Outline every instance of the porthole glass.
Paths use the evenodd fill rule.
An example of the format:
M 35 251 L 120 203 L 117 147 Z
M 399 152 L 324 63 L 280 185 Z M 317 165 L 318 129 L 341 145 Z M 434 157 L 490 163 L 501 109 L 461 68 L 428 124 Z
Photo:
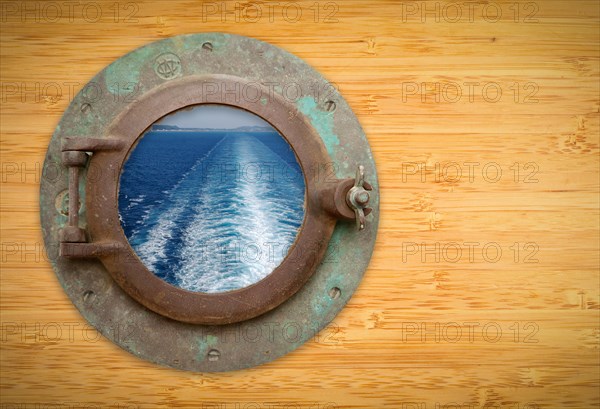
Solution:
M 132 149 L 121 173 L 118 202 L 121 225 L 132 248 L 149 270 L 168 283 L 190 291 L 212 293 L 228 291 L 246 287 L 263 279 L 281 263 L 295 239 L 304 217 L 305 183 L 301 168 L 291 147 L 275 128 L 258 116 L 244 110 L 224 105 L 204 104 L 176 111 L 155 122 Z

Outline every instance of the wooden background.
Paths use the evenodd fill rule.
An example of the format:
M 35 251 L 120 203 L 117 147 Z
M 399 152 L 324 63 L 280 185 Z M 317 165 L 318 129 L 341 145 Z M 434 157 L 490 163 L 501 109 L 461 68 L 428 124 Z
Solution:
M 1 253 L 1 408 L 92 407 L 286 408 L 382 407 L 405 408 L 591 408 L 600 406 L 599 389 L 599 35 L 598 1 L 396 2 L 323 1 L 226 3 L 185 1 L 123 2 L 77 2 L 3 1 L 1 43 L 2 114 Z M 330 327 L 298 350 L 263 367 L 223 374 L 197 374 L 161 368 L 133 357 L 88 328 L 59 285 L 43 253 L 38 210 L 39 177 L 46 147 L 73 90 L 77 91 L 103 67 L 133 49 L 170 35 L 218 30 L 255 37 L 282 47 L 307 61 L 338 86 L 361 121 L 373 149 L 381 183 L 381 227 L 372 261 L 358 292 Z

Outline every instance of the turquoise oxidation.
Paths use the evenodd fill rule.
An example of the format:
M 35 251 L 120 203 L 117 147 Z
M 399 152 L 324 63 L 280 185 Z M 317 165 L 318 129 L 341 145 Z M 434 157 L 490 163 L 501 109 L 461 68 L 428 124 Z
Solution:
M 145 308 L 126 295 L 98 260 L 68 260 L 58 256 L 58 232 L 67 222 L 66 212 L 67 170 L 61 165 L 60 144 L 62 139 L 69 136 L 106 137 L 108 125 L 138 97 L 156 89 L 166 82 L 192 75 L 229 75 L 269 86 L 275 92 L 294 102 L 298 110 L 319 134 L 331 158 L 334 176 L 340 179 L 354 177 L 358 164 L 365 167 L 366 180 L 379 192 L 374 161 L 365 135 L 353 112 L 338 91 L 308 64 L 284 50 L 251 38 L 219 33 L 203 33 L 170 38 L 139 48 L 120 58 L 95 76 L 73 100 L 56 128 L 47 152 L 41 186 L 41 225 L 48 254 L 61 285 L 84 317 L 111 341 L 140 358 L 178 369 L 202 372 L 226 371 L 252 367 L 271 361 L 294 350 L 311 339 L 324 342 L 326 347 L 338 347 L 343 340 L 329 336 L 335 325 L 324 330 L 342 309 L 359 286 L 374 248 L 379 214 L 379 194 L 371 195 L 372 212 L 363 231 L 357 231 L 354 222 L 338 222 L 325 257 L 315 273 L 304 287 L 276 309 L 248 321 L 221 326 L 190 325 L 166 318 Z M 83 171 L 80 188 L 81 202 L 85 204 L 85 180 L 97 177 L 118 177 L 116 169 L 88 169 Z M 83 204 L 80 210 L 80 226 L 85 228 L 86 210 Z M 263 98 L 261 104 L 271 103 Z

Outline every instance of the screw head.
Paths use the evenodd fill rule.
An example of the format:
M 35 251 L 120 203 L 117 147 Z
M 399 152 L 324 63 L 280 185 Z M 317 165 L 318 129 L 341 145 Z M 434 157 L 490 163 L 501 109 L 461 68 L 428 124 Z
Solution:
M 329 100 L 324 103 L 324 107 L 325 111 L 329 112 L 333 112 L 336 108 L 336 104 L 334 101 L 330 100 Z
M 214 361 L 218 361 L 221 355 L 220 351 L 219 351 L 215 349 L 211 349 L 208 353 L 207 356 L 209 361 L 214 362 Z

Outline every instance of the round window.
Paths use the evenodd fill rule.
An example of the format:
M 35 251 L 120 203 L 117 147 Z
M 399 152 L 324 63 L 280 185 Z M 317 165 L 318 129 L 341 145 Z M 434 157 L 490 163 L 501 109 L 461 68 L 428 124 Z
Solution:
M 276 47 L 250 38 L 218 33 L 206 33 L 169 38 L 126 54 L 99 73 L 73 100 L 52 137 L 43 170 L 58 177 L 42 179 L 40 201 L 44 239 L 53 267 L 67 294 L 86 319 L 112 341 L 140 357 L 164 365 L 195 371 L 225 371 L 258 365 L 288 353 L 310 339 L 337 315 L 358 287 L 373 251 L 378 223 L 378 186 L 374 161 L 363 129 L 337 89 L 303 61 Z M 251 332 L 255 337 L 239 337 Z
M 171 284 L 187 290 L 210 293 L 234 290 L 256 283 L 272 272 L 286 256 L 295 239 L 304 217 L 305 186 L 303 174 L 290 145 L 269 123 L 248 111 L 221 105 L 199 105 L 172 113 L 155 122 L 144 134 L 130 153 L 121 173 L 118 199 L 120 221 L 128 241 L 141 261 L 157 276 Z

